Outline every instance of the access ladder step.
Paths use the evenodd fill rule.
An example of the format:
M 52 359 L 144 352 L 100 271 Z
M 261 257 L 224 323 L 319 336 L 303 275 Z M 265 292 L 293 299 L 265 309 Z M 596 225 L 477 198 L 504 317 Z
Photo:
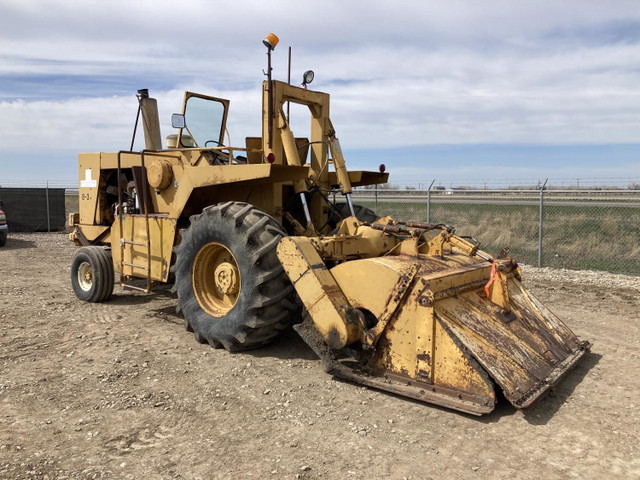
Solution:
M 121 240 L 122 245 L 123 244 L 125 244 L 139 246 L 148 246 L 148 242 L 139 242 L 127 240 L 123 238 Z
M 134 267 L 132 268 L 148 269 L 148 265 L 142 265 L 125 262 L 122 262 L 122 265 L 125 266 Z
M 148 288 L 144 288 L 128 284 L 126 284 L 122 283 L 121 286 L 122 288 L 126 288 L 134 290 L 139 291 L 146 293 L 150 293 L 152 289 Z

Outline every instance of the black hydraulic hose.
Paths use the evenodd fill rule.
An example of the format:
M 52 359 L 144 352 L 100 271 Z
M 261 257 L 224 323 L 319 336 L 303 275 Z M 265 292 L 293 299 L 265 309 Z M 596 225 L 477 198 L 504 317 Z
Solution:
M 136 119 L 134 127 L 133 134 L 129 151 L 133 151 L 136 135 L 140 115 L 142 107 L 140 97 L 138 100 L 138 109 L 136 117 Z

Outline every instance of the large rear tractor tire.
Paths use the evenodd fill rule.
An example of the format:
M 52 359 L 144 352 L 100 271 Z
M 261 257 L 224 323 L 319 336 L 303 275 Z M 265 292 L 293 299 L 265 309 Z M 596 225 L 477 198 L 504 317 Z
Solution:
M 106 301 L 111 297 L 114 287 L 114 271 L 112 259 L 110 251 L 104 248 L 96 246 L 86 246 L 78 249 L 73 258 L 71 268 L 71 283 L 75 294 L 81 300 L 94 303 Z
M 239 202 L 229 202 L 208 207 L 199 215 L 191 216 L 191 226 L 182 232 L 182 241 L 176 249 L 176 261 L 174 270 L 176 279 L 174 289 L 178 295 L 178 309 L 184 313 L 186 330 L 192 331 L 199 342 L 233 351 L 255 348 L 268 343 L 280 332 L 292 324 L 292 313 L 296 309 L 295 292 L 276 255 L 276 247 L 282 237 L 287 235 L 276 220 L 250 204 Z
M 336 228 L 340 221 L 352 215 L 351 214 L 347 203 L 336 203 L 334 206 L 335 210 L 331 211 L 328 223 L 331 228 Z M 359 204 L 353 204 L 354 210 L 357 219 L 363 222 L 372 223 L 380 217 L 372 210 Z

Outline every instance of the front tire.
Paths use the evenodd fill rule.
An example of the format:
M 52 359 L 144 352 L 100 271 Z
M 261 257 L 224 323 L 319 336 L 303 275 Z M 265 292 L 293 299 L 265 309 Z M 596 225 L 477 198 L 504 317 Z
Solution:
M 76 252 L 73 258 L 71 268 L 71 283 L 75 294 L 81 300 L 94 303 L 106 301 L 111 297 L 114 287 L 114 272 L 112 258 L 110 252 L 103 248 L 96 246 L 80 247 Z
M 250 204 L 239 202 L 229 202 L 208 207 L 199 215 L 192 216 L 190 228 L 182 232 L 182 241 L 176 249 L 175 286 L 178 296 L 178 309 L 184 313 L 186 330 L 193 331 L 197 340 L 215 347 L 221 346 L 230 351 L 235 351 L 259 347 L 269 342 L 282 330 L 292 324 L 292 313 L 295 309 L 295 292 L 276 255 L 276 247 L 282 237 L 286 234 L 276 220 Z

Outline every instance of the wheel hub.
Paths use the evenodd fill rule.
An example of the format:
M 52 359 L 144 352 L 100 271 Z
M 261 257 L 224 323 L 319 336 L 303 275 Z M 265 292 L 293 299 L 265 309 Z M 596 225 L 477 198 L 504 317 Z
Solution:
M 210 242 L 200 248 L 194 259 L 192 269 L 192 285 L 195 298 L 202 309 L 211 316 L 218 318 L 227 314 L 236 304 L 241 288 L 241 278 L 239 268 L 235 257 L 227 247 L 217 242 Z
M 237 279 L 238 279 L 237 268 L 229 262 L 223 262 L 215 269 L 215 279 L 218 291 L 223 294 L 226 295 L 236 294 L 239 286 Z
M 83 262 L 79 265 L 77 274 L 78 278 L 78 283 L 82 290 L 87 291 L 91 289 L 93 278 L 93 274 L 91 266 L 88 262 Z

